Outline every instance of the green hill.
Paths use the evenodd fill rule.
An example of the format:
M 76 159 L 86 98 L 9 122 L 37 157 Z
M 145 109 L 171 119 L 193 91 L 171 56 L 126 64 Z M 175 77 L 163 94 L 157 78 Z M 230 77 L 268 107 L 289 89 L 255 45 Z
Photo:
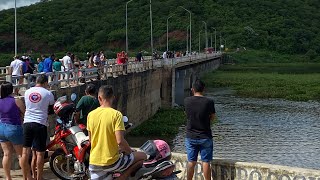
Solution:
M 186 43 L 186 32 L 189 21 L 189 14 L 177 6 L 183 6 L 193 12 L 193 50 L 198 49 L 198 31 L 204 27 L 201 21 L 204 20 L 208 23 L 208 27 L 216 27 L 227 41 L 228 47 L 234 48 L 241 46 L 256 49 L 270 50 L 288 54 L 301 54 L 312 53 L 320 54 L 320 5 L 319 0 L 261 0 L 257 1 L 247 0 L 153 0 L 154 40 L 154 47 L 159 50 L 166 50 L 166 20 L 169 14 L 177 13 L 170 21 L 170 42 L 171 49 L 185 49 Z M 27 52 L 31 50 L 38 52 L 62 52 L 68 50 L 79 52 L 84 52 L 103 49 L 116 50 L 125 49 L 125 0 L 53 0 L 48 2 L 44 2 L 18 9 L 19 52 Z M 149 0 L 136 0 L 129 4 L 129 50 L 143 49 L 148 51 L 150 42 L 149 5 Z M 14 48 L 14 9 L 0 11 L 0 53 L 12 53 Z

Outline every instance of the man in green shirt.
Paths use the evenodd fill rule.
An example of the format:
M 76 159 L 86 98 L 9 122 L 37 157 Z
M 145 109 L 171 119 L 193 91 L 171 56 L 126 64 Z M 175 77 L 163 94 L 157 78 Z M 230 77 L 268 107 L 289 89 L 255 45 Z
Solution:
M 55 59 L 52 65 L 53 67 L 53 71 L 56 72 L 56 71 L 60 72 L 61 71 L 62 63 L 58 60 L 60 59 L 56 58 Z
M 100 106 L 99 102 L 96 97 L 96 89 L 94 84 L 88 84 L 86 88 L 85 93 L 86 95 L 81 98 L 76 107 L 76 109 L 75 122 L 78 124 L 82 124 L 86 125 L 87 123 L 87 117 L 90 112 Z

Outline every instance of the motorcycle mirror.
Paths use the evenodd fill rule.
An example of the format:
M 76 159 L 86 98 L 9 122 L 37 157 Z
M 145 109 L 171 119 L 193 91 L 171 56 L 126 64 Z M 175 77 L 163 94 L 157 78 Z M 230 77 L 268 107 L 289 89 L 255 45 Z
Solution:
M 62 124 L 62 120 L 60 119 L 55 120 L 60 124 Z
M 75 102 L 74 101 L 76 100 L 77 96 L 75 93 L 72 93 L 71 96 L 71 101 Z
M 123 122 L 126 123 L 129 121 L 127 116 L 123 116 Z

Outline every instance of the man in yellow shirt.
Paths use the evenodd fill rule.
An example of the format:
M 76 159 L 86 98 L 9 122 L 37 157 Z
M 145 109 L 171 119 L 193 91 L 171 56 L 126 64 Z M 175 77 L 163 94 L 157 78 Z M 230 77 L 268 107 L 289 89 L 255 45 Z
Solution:
M 122 172 L 122 176 L 118 179 L 126 179 L 136 170 L 142 166 L 143 160 L 147 159 L 146 153 L 140 152 L 133 152 L 126 140 L 124 138 L 125 130 L 122 113 L 112 108 L 114 96 L 112 86 L 102 86 L 99 90 L 98 99 L 101 106 L 88 114 L 87 127 L 91 144 L 90 160 L 90 164 L 89 168 L 91 177 L 92 180 L 98 180 L 106 178 L 110 173 L 117 172 Z

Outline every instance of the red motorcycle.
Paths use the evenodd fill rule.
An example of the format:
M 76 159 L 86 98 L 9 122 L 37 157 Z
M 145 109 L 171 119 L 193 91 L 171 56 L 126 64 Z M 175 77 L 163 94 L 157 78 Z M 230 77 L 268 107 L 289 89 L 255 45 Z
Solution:
M 75 104 L 67 102 L 67 98 L 65 96 L 58 99 L 54 105 L 55 114 L 59 116 L 56 123 L 54 139 L 48 144 L 47 149 L 57 146 L 59 147 L 51 156 L 49 161 L 51 170 L 55 175 L 61 179 L 67 180 L 76 179 L 86 179 L 88 174 L 90 146 L 89 138 L 84 132 L 86 128 L 84 125 L 79 125 L 75 126 L 73 120 L 75 109 Z

